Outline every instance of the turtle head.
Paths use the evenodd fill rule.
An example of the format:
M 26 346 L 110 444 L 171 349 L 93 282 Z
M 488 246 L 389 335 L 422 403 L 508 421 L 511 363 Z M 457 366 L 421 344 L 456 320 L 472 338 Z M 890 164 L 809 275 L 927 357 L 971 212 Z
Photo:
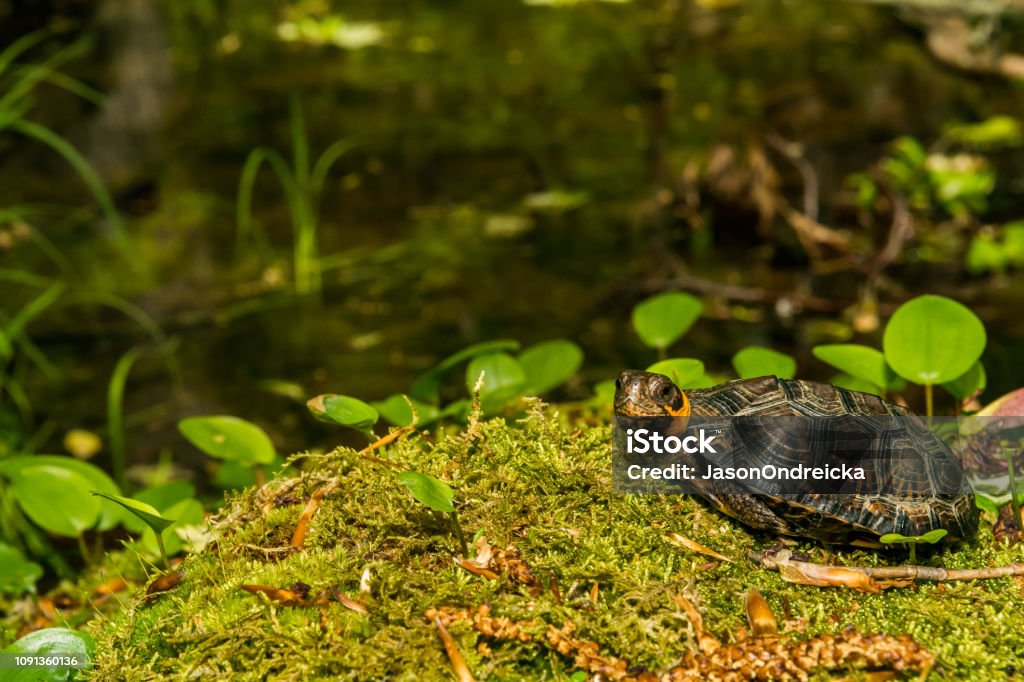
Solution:
M 617 379 L 614 406 L 615 414 L 625 416 L 642 416 L 653 417 L 657 416 L 690 417 L 690 402 L 686 394 L 664 375 L 634 370 L 628 370 L 621 373 Z

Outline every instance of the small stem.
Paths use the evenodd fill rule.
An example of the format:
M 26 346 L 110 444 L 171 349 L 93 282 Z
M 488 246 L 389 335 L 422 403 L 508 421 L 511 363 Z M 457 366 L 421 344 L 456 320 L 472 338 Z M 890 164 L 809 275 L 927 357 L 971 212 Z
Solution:
M 909 542 L 910 562 L 911 565 L 916 565 L 916 542 Z
M 1008 448 L 1004 451 L 1004 455 L 1007 461 L 1010 496 L 1010 503 L 1014 518 L 1018 525 L 1018 529 L 1024 529 L 1024 518 L 1022 518 L 1020 505 L 1017 499 L 1017 490 L 1015 466 L 1013 459 L 1014 451 Z
M 933 388 L 932 384 L 925 384 L 926 413 L 929 426 L 931 425 L 933 413 Z
M 162 536 L 162 531 L 155 532 L 156 539 L 166 571 L 170 571 L 171 568 L 169 560 L 167 555 Z
M 455 531 L 461 545 L 462 553 L 462 557 L 468 557 L 469 553 L 467 544 L 459 521 L 457 516 L 457 512 L 453 511 L 449 513 L 452 519 Z
M 658 357 L 659 361 L 664 361 L 667 357 L 667 349 L 664 347 L 658 347 Z
M 266 482 L 265 471 L 263 466 L 256 466 L 255 469 L 255 477 L 256 487 L 262 488 Z
M 84 531 L 77 534 L 79 548 L 84 561 L 86 565 L 91 565 L 91 561 L 90 554 L 88 550 L 88 546 L 85 538 Z

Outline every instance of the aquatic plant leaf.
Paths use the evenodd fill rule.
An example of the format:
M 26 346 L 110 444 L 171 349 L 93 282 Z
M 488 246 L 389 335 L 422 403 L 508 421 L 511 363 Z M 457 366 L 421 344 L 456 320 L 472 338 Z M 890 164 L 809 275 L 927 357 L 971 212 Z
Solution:
M 307 407 L 317 419 L 324 422 L 352 428 L 369 434 L 379 418 L 379 413 L 374 407 L 354 397 L 332 394 L 323 394 L 310 399 L 307 403 Z
M 660 361 L 648 367 L 646 371 L 667 376 L 680 388 L 695 388 L 694 384 L 704 376 L 704 364 L 699 360 L 688 358 L 673 358 Z
M 397 474 L 397 481 L 405 486 L 417 501 L 435 511 L 450 513 L 456 511 L 453 504 L 454 494 L 452 488 L 442 481 L 434 477 L 424 473 L 413 471 L 408 471 Z
M 877 395 L 881 397 L 883 396 L 882 390 L 874 384 L 868 381 L 846 374 L 839 374 L 830 378 L 829 383 L 837 387 L 852 391 L 855 391 Z
M 745 379 L 774 375 L 782 379 L 792 379 L 796 373 L 796 360 L 788 355 L 768 348 L 757 346 L 749 346 L 736 353 L 732 359 L 733 366 L 740 378 Z
M 78 659 L 78 665 L 84 668 L 88 667 L 95 654 L 95 642 L 87 633 L 67 628 L 54 627 L 41 629 L 24 636 L 1 651 L 5 654 L 37 656 L 70 656 Z M 35 668 L 28 667 L 12 670 L 5 670 L 3 676 L 4 682 L 61 682 L 77 679 L 77 669 L 66 667 L 45 667 Z
M 121 506 L 133 515 L 140 519 L 151 529 L 157 532 L 163 531 L 176 521 L 163 517 L 155 508 L 148 504 L 129 498 L 117 495 L 112 495 L 94 490 L 92 494 L 109 500 Z
M 812 352 L 815 357 L 855 378 L 865 381 L 876 387 L 876 391 L 885 391 L 896 377 L 888 365 L 882 352 L 874 348 L 858 344 L 826 344 L 813 347 Z
M 172 504 L 159 515 L 171 521 L 171 525 L 160 530 L 167 555 L 172 556 L 189 547 L 176 531 L 186 526 L 205 526 L 205 512 L 201 503 L 195 499 L 185 499 Z M 160 550 L 155 535 L 155 530 L 151 526 L 143 532 L 140 542 L 143 549 L 151 556 L 160 556 Z
M 471 345 L 449 356 L 415 380 L 408 394 L 418 400 L 436 404 L 439 398 L 440 384 L 444 375 L 459 365 L 479 355 L 501 352 L 511 352 L 518 351 L 522 345 L 517 341 L 510 339 L 499 339 Z
M 952 381 L 943 383 L 942 387 L 948 392 L 960 401 L 970 398 L 986 387 L 987 381 L 987 376 L 984 367 L 979 360 L 966 372 Z
M 63 455 L 30 455 L 0 460 L 0 475 L 12 476 L 12 472 L 28 467 L 43 465 L 60 467 L 79 475 L 88 482 L 87 490 L 96 490 L 115 495 L 120 494 L 121 490 L 108 474 L 95 465 Z M 125 520 L 125 513 L 116 507 L 101 506 L 99 518 L 95 529 L 103 531 L 112 529 Z
M 482 372 L 484 377 L 480 392 L 481 407 L 485 413 L 492 413 L 511 400 L 522 394 L 526 381 L 526 376 L 518 362 L 506 353 L 494 353 L 476 357 L 471 361 L 466 370 L 466 383 L 467 389 L 471 395 Z
M 562 384 L 577 372 L 583 361 L 583 352 L 577 344 L 567 340 L 559 339 L 539 343 L 524 350 L 517 359 L 526 379 L 526 384 L 522 392 L 533 395 L 541 395 Z
M 100 511 L 98 502 L 89 494 L 90 481 L 83 476 L 67 468 L 50 465 L 36 465 L 18 469 L 12 478 L 15 495 L 21 508 L 32 521 L 45 530 L 59 535 L 73 537 L 97 524 Z
M 903 304 L 893 315 L 886 326 L 883 339 L 884 357 L 895 372 L 909 381 L 919 384 L 932 385 L 954 380 L 969 370 L 980 357 L 986 345 L 986 332 L 980 319 L 966 307 L 954 300 L 940 296 L 924 295 Z
M 434 422 L 441 417 L 441 410 L 433 405 L 422 402 L 402 394 L 393 394 L 383 401 L 371 403 L 381 416 L 394 426 L 403 427 L 413 424 L 413 409 L 415 409 L 416 427 L 422 427 Z
M 38 564 L 27 559 L 20 550 L 4 543 L 0 543 L 0 594 L 9 594 L 17 596 L 27 592 L 34 592 L 36 583 L 43 573 L 42 567 Z
M 637 304 L 632 310 L 632 321 L 637 334 L 646 345 L 659 349 L 666 349 L 685 334 L 700 316 L 703 306 L 700 300 L 689 294 L 677 292 L 668 292 L 651 297 Z
M 178 427 L 183 436 L 195 446 L 213 458 L 235 461 L 248 466 L 271 464 L 275 453 L 271 440 L 259 426 L 241 418 L 227 415 L 191 417 L 178 422 Z

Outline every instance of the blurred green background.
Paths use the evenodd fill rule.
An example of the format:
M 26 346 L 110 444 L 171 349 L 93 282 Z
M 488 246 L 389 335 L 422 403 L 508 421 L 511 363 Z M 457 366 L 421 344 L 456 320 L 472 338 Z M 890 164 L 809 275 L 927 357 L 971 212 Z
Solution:
M 573 339 L 586 353 L 582 371 L 548 398 L 578 402 L 624 367 L 646 367 L 656 358 L 631 330 L 630 310 L 657 291 L 684 290 L 704 298 L 704 316 L 673 351 L 725 372 L 736 350 L 755 343 L 794 355 L 800 378 L 827 380 L 835 372 L 809 354 L 813 344 L 851 342 L 879 346 L 885 319 L 900 302 L 922 293 L 943 294 L 969 305 L 988 327 L 988 400 L 1023 384 L 1024 163 L 1020 154 L 1022 14 L 1014 2 L 833 2 L 765 0 L 496 1 L 0 0 L 0 192 L 0 304 L 4 333 L 0 424 L 8 452 L 65 452 L 68 431 L 81 428 L 101 437 L 98 465 L 110 458 L 108 394 L 123 384 L 125 449 L 135 466 L 200 460 L 175 430 L 178 419 L 197 414 L 233 413 L 263 425 L 281 453 L 337 442 L 338 433 L 309 419 L 304 399 L 326 391 L 376 400 L 407 390 L 415 377 L 461 347 L 491 339 Z M 444 390 L 465 395 L 460 375 Z

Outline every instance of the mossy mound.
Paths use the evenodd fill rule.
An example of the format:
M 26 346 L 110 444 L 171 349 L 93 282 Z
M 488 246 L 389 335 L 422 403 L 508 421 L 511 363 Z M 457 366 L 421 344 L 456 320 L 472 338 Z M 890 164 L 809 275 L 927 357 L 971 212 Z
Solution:
M 497 547 L 514 546 L 540 582 L 557 576 L 561 600 L 510 580 L 475 576 L 452 561 L 457 546 L 446 517 L 419 506 L 395 480 L 395 469 L 368 461 L 349 449 L 301 459 L 303 475 L 235 496 L 216 522 L 222 532 L 216 546 L 186 559 L 182 583 L 148 603 L 140 593 L 118 616 L 91 625 L 98 644 L 97 680 L 236 679 L 451 680 L 454 675 L 435 628 L 423 615 L 431 608 L 489 606 L 494 615 L 561 627 L 568 620 L 576 625 L 576 636 L 598 643 L 602 651 L 654 672 L 668 670 L 696 645 L 691 626 L 671 596 L 683 595 L 697 606 L 709 631 L 727 638 L 745 624 L 744 597 L 755 586 L 800 639 L 853 626 L 865 633 L 909 634 L 937 656 L 936 676 L 945 679 L 1002 679 L 1018 674 L 1024 643 L 1023 584 L 1010 578 L 889 590 L 879 595 L 790 584 L 745 558 L 748 551 L 776 540 L 754 535 L 694 499 L 682 496 L 620 496 L 610 492 L 610 428 L 569 426 L 555 416 L 536 413 L 513 425 L 498 420 L 479 424 L 462 433 L 402 440 L 379 455 L 393 462 L 443 478 L 455 488 L 461 521 L 468 534 L 483 533 Z M 572 660 L 537 643 L 489 640 L 458 621 L 449 630 L 478 680 L 584 679 Z M 996 547 L 988 523 L 972 541 L 938 549 L 921 561 L 948 567 L 980 567 L 1024 560 L 1024 549 Z M 287 588 L 299 582 L 310 585 L 310 595 L 336 590 L 366 604 L 368 615 L 331 601 L 324 606 L 288 606 L 239 589 L 245 583 Z M 302 552 L 273 552 L 288 545 L 306 498 L 337 476 L 341 486 L 318 508 Z M 672 530 L 737 560 L 719 563 L 668 542 L 665 531 Z M 847 564 L 898 563 L 904 555 L 855 551 L 839 556 Z M 360 579 L 368 568 L 370 594 L 360 593 Z

